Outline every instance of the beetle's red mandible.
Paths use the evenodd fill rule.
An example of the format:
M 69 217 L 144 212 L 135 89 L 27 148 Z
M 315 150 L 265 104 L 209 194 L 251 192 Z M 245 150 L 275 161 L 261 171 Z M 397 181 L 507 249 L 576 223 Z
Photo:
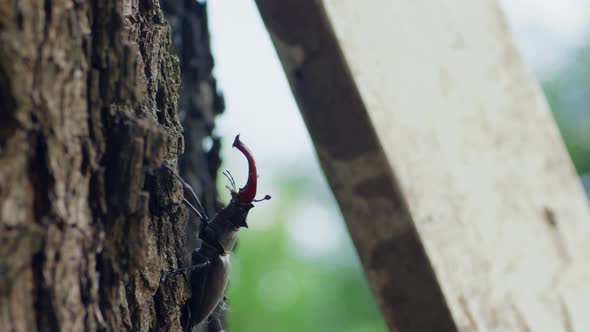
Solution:
M 244 154 L 247 159 L 249 168 L 248 175 L 247 183 L 244 187 L 239 189 L 238 196 L 242 201 L 248 203 L 253 201 L 256 195 L 257 187 L 257 173 L 255 161 L 251 152 L 240 140 L 238 134 L 235 138 L 232 147 L 236 148 Z

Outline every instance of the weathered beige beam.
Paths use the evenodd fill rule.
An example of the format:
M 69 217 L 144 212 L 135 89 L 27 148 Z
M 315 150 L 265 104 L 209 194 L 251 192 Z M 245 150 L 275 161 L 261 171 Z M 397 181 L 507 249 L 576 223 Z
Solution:
M 377 0 L 360 1 L 348 0 L 256 0 L 271 35 L 315 145 L 320 161 L 342 210 L 376 298 L 392 331 L 590 331 L 590 211 L 585 197 L 540 90 L 517 53 L 505 21 L 494 0 L 425 1 Z

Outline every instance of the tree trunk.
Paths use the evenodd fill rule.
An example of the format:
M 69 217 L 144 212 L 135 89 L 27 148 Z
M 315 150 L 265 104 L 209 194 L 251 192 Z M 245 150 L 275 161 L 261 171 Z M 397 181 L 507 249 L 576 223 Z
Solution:
M 161 280 L 162 272 L 186 264 L 187 229 L 194 218 L 182 204 L 182 188 L 162 163 L 175 167 L 185 146 L 178 114 L 180 72 L 178 59 L 172 54 L 169 28 L 156 0 L 129 1 L 95 0 L 90 2 L 61 0 L 30 1 L 30 0 L 0 2 L 0 242 L 0 326 L 2 331 L 146 331 L 150 330 L 181 331 L 183 306 L 190 295 L 190 288 L 182 274 Z M 216 143 L 206 155 L 199 142 L 211 134 L 213 113 L 221 109 L 219 98 L 213 98 L 215 89 L 210 73 L 211 65 L 207 38 L 201 38 L 201 50 L 209 56 L 200 58 L 199 90 L 190 93 L 198 102 L 193 108 L 183 97 L 180 101 L 186 111 L 185 122 L 192 124 L 186 146 L 192 158 L 182 165 L 194 171 L 187 175 L 212 211 L 215 205 L 214 175 L 219 162 Z M 192 21 L 204 23 L 202 15 Z

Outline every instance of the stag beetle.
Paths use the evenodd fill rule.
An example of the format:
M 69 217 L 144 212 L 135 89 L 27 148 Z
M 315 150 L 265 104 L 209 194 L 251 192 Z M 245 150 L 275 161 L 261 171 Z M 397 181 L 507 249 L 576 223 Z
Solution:
M 257 188 L 257 173 L 255 161 L 251 152 L 240 140 L 239 135 L 237 135 L 232 145 L 246 156 L 249 169 L 247 182 L 245 186 L 237 191 L 235 182 L 228 170 L 222 174 L 227 177 L 232 187 L 226 186 L 231 194 L 231 199 L 228 205 L 219 211 L 213 219 L 209 221 L 197 196 L 191 186 L 185 181 L 170 167 L 165 165 L 176 177 L 197 203 L 202 213 L 185 197 L 182 201 L 202 220 L 198 236 L 202 242 L 201 247 L 196 249 L 192 254 L 190 267 L 170 271 L 164 275 L 186 271 L 190 271 L 189 280 L 192 290 L 192 297 L 188 300 L 187 321 L 186 327 L 188 331 L 208 317 L 213 311 L 222 298 L 228 280 L 230 269 L 230 254 L 236 242 L 239 228 L 248 227 L 246 220 L 249 210 L 255 206 L 251 203 L 270 199 L 269 194 L 259 200 L 255 199 Z

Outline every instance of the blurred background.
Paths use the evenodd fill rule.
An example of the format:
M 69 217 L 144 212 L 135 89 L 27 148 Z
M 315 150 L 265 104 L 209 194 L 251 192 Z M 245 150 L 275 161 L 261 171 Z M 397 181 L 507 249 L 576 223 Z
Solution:
M 339 211 L 320 169 L 309 137 L 292 96 L 276 54 L 253 1 L 236 1 L 208 1 L 212 46 L 216 63 L 215 74 L 226 99 L 226 112 L 218 118 L 217 133 L 225 139 L 222 151 L 224 162 L 223 168 L 231 171 L 240 185 L 246 180 L 247 163 L 241 154 L 231 150 L 232 137 L 238 132 L 257 157 L 259 173 L 259 195 L 272 194 L 273 200 L 259 203 L 249 216 L 250 229 L 242 232 L 236 253 L 233 257 L 233 268 L 229 291 L 229 330 L 234 331 L 331 331 L 362 332 L 387 331 L 373 301 Z M 543 87 L 572 159 L 588 193 L 590 188 L 590 49 L 590 2 L 583 0 L 502 0 L 502 5 L 521 53 Z M 230 200 L 227 191 L 222 189 L 224 202 Z M 225 186 L 225 178 L 220 177 L 219 189 Z

